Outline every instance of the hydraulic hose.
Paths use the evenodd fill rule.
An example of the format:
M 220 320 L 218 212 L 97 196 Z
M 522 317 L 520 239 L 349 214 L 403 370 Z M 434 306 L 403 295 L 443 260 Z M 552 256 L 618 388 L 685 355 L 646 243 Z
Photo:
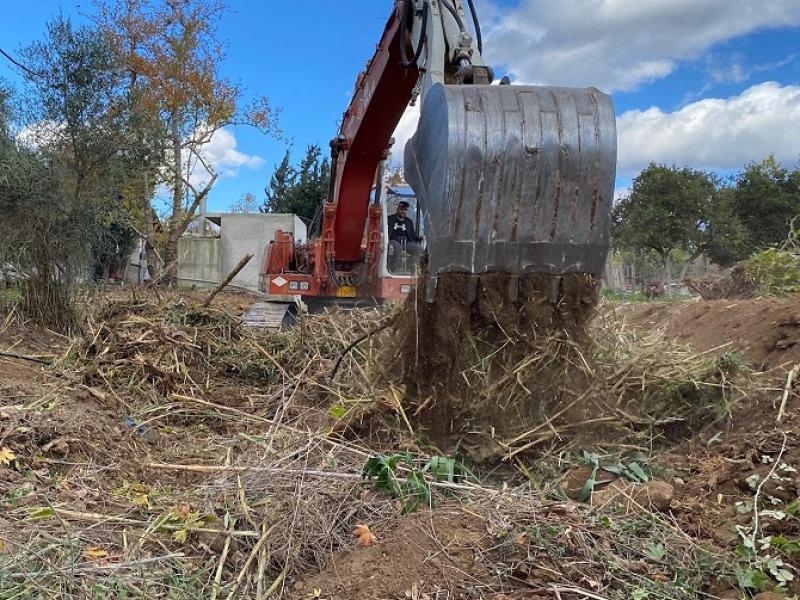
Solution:
M 417 65 L 426 41 L 429 4 L 425 1 L 421 15 L 422 25 L 421 24 L 420 43 L 414 53 L 413 59 L 409 60 L 406 47 L 406 36 L 408 32 L 408 25 L 409 21 L 413 23 L 413 0 L 406 0 L 404 5 L 405 11 L 400 20 L 400 28 L 399 39 L 401 59 L 401 65 L 406 68 Z
M 479 20 L 476 9 L 474 4 L 474 0 L 468 0 L 468 3 L 470 10 L 475 30 L 478 48 L 479 52 L 483 55 L 483 45 L 482 34 Z
M 441 0 L 441 4 L 449 11 L 454 18 L 459 28 L 462 33 L 466 31 L 464 24 L 461 18 L 456 9 L 449 0 Z

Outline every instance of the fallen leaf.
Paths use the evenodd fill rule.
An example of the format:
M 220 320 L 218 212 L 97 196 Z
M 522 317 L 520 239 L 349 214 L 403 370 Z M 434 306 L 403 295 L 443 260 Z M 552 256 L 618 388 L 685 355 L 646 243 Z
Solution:
M 91 560 L 96 560 L 106 558 L 109 553 L 101 548 L 95 547 L 87 547 L 84 552 L 85 557 Z
M 4 540 L 0 539 L 0 554 L 5 554 L 8 549 L 6 542 Z
M 133 493 L 130 497 L 131 503 L 142 508 L 150 508 L 150 503 L 148 494 L 137 493 Z
M 377 542 L 377 538 L 373 535 L 368 526 L 363 524 L 359 524 L 354 528 L 353 534 L 357 539 L 358 544 L 365 547 Z
M 16 459 L 16 455 L 13 451 L 6 447 L 3 447 L 0 451 L 0 464 L 7 466 Z

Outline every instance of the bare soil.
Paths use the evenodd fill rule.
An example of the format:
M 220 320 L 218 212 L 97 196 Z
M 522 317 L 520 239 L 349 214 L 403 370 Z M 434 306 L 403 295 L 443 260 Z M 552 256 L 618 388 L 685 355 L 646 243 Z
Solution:
M 747 300 L 692 301 L 630 304 L 618 310 L 636 327 L 648 330 L 663 328 L 668 336 L 688 344 L 699 352 L 719 352 L 736 351 L 742 353 L 758 370 L 777 369 L 787 370 L 800 361 L 800 295 L 784 298 L 758 298 Z

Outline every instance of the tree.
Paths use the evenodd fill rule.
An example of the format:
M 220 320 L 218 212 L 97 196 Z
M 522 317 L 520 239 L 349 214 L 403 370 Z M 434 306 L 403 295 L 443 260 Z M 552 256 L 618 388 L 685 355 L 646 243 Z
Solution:
M 132 94 L 161 124 L 167 151 L 161 156 L 164 182 L 171 190 L 170 213 L 164 226 L 166 237 L 164 259 L 166 270 L 164 281 L 172 284 L 176 280 L 179 239 L 195 216 L 199 207 L 207 197 L 218 177 L 204 150 L 219 129 L 238 124 L 252 125 L 264 133 L 279 137 L 274 114 L 266 97 L 260 97 L 245 111 L 240 108 L 241 89 L 219 74 L 219 64 L 225 56 L 215 38 L 224 5 L 212 0 L 117 0 L 111 5 L 99 5 L 99 24 L 119 60 L 128 72 Z
M 322 158 L 320 147 L 312 144 L 307 147 L 305 155 L 296 169 L 290 166 L 288 151 L 274 173 L 266 190 L 266 199 L 262 208 L 263 212 L 277 212 L 294 213 L 308 223 L 312 222 L 329 193 L 330 179 L 330 165 L 327 158 Z
M 676 253 L 682 253 L 686 256 L 684 271 L 703 253 L 712 250 L 720 257 L 742 236 L 741 225 L 732 214 L 724 198 L 718 194 L 717 183 L 712 176 L 704 172 L 686 168 L 669 167 L 651 164 L 634 180 L 631 194 L 614 208 L 612 216 L 614 246 L 619 249 L 634 250 L 652 249 L 660 256 L 667 282 L 672 282 L 672 268 Z
M 77 278 L 116 262 L 129 252 L 133 234 L 126 211 L 120 209 L 117 197 L 125 169 L 116 133 L 119 125 L 117 108 L 119 72 L 115 70 L 110 50 L 95 32 L 85 27 L 75 28 L 68 19 L 61 17 L 47 24 L 46 36 L 23 51 L 26 63 L 26 92 L 19 103 L 24 109 L 15 115 L 15 124 L 22 128 L 18 143 L 10 138 L 6 126 L 2 160 L 3 176 L 0 185 L 0 208 L 3 218 L 0 228 L 0 263 L 9 262 L 22 277 L 24 298 L 23 309 L 39 322 L 61 330 L 77 327 L 77 315 L 71 302 L 71 285 Z
M 266 198 L 260 209 L 263 213 L 274 212 L 281 212 L 281 208 L 286 206 L 288 190 L 293 186 L 297 174 L 290 164 L 290 150 L 287 149 L 280 164 L 275 167 L 275 170 L 265 191 Z
M 748 255 L 755 251 L 779 244 L 787 239 L 790 229 L 791 220 L 800 215 L 800 169 L 790 171 L 778 163 L 773 155 L 758 163 L 749 164 L 737 178 L 733 190 L 732 203 L 734 211 L 747 230 Z

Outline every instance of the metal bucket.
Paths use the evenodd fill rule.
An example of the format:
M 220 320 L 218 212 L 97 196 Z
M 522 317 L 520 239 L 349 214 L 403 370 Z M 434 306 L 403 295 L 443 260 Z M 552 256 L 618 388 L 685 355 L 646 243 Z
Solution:
M 427 300 L 433 301 L 438 273 L 463 272 L 477 275 L 502 271 L 516 277 L 531 273 L 548 273 L 556 276 L 572 272 L 601 275 L 609 246 L 609 230 L 616 169 L 616 130 L 614 110 L 610 97 L 593 88 L 586 89 L 500 85 L 435 85 L 428 91 L 422 106 L 418 130 L 405 147 L 405 176 L 420 201 L 424 215 L 428 262 Z

